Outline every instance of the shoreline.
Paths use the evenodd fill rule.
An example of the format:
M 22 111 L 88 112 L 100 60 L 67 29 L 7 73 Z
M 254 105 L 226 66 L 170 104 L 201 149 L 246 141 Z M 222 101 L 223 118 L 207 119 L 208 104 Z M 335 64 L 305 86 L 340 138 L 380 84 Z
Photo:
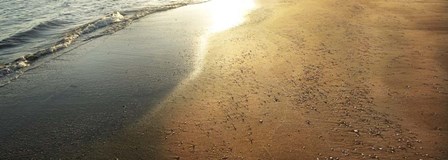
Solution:
M 152 148 L 164 159 L 298 159 L 335 159 L 393 159 L 420 158 L 443 159 L 448 157 L 448 149 L 445 145 L 448 141 L 447 126 L 447 83 L 446 56 L 448 31 L 443 22 L 448 20 L 443 8 L 448 5 L 444 0 L 428 3 L 419 2 L 353 1 L 335 2 L 327 1 L 275 2 L 259 1 L 260 7 L 248 16 L 249 20 L 242 25 L 211 37 L 205 59 L 203 72 L 195 79 L 175 91 L 159 106 L 160 111 L 143 119 L 129 132 L 158 133 L 151 137 L 137 136 L 140 141 L 154 140 L 161 144 Z M 149 130 L 148 125 L 161 124 Z M 432 12 L 418 12 L 432 8 Z M 440 20 L 427 18 L 439 16 Z
M 447 2 L 442 0 L 427 2 L 414 1 L 400 2 L 357 0 L 338 1 L 326 0 L 279 1 L 257 0 L 255 10 L 247 13 L 248 7 L 241 14 L 249 13 L 243 23 L 225 30 L 210 31 L 213 23 L 209 3 L 191 5 L 148 16 L 114 34 L 102 37 L 41 65 L 10 84 L 0 88 L 6 94 L 0 95 L 0 124 L 1 158 L 72 159 L 420 159 L 448 159 L 448 95 L 448 53 Z
M 58 24 L 51 21 L 47 21 L 35 26 L 29 30 L 15 34 L 2 40 L 1 41 L 3 48 L 7 54 L 3 55 L 0 55 L 0 80 L 4 81 L 11 81 L 17 79 L 21 74 L 32 68 L 28 68 L 29 66 L 38 67 L 35 63 L 37 61 L 48 61 L 53 54 L 57 54 L 62 55 L 72 49 L 84 44 L 86 41 L 90 41 L 106 35 L 109 35 L 125 28 L 133 22 L 149 15 L 166 11 L 189 5 L 192 5 L 206 2 L 183 3 L 163 4 L 156 6 L 141 8 L 137 10 L 129 11 L 126 10 L 113 12 L 97 19 L 94 19 L 85 24 L 80 24 L 72 28 L 67 28 L 64 37 L 61 33 L 60 39 L 56 39 L 53 35 L 48 37 L 54 37 L 49 39 L 50 43 L 33 48 L 37 51 L 27 51 L 31 48 L 26 44 L 10 44 L 16 39 L 24 38 L 18 35 L 24 36 L 36 29 L 44 29 L 46 25 L 50 26 Z M 23 51 L 17 51 L 14 47 L 23 49 Z M 28 37 L 40 39 L 44 37 Z M 4 83 L 5 84 L 0 83 L 2 86 L 7 85 L 8 82 Z M 16 50 L 16 53 L 8 50 Z M 126 13 L 123 17 L 122 13 Z
M 96 143 L 102 143 L 119 134 L 122 130 L 135 123 L 146 113 L 154 110 L 154 106 L 166 97 L 194 69 L 194 61 L 199 43 L 199 36 L 204 33 L 209 23 L 205 17 L 195 21 L 191 21 L 191 17 L 202 17 L 198 13 L 185 11 L 196 6 L 191 5 L 163 12 L 152 14 L 111 35 L 101 37 L 68 51 L 61 55 L 56 55 L 49 60 L 30 70 L 8 85 L 1 87 L 0 103 L 0 140 L 2 144 L 0 148 L 0 158 L 6 159 L 17 158 L 52 159 L 74 159 L 85 158 L 93 150 Z

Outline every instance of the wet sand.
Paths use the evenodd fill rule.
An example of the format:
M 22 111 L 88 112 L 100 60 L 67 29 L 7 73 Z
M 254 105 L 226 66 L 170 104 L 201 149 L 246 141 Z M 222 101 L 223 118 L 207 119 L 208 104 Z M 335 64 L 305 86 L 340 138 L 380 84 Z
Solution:
M 133 124 L 162 100 L 192 71 L 195 57 L 201 37 L 209 23 L 206 18 L 202 18 L 194 13 L 189 13 L 180 8 L 178 9 L 150 15 L 135 22 L 125 29 L 108 36 L 101 37 L 78 47 L 67 50 L 63 53 L 52 55 L 34 66 L 19 78 L 5 86 L 0 88 L 0 159 L 87 159 L 86 154 L 91 150 L 93 145 L 107 140 L 120 132 L 129 125 Z M 198 17 L 203 20 L 192 21 L 190 17 Z
M 214 34 L 208 38 L 198 73 L 183 69 L 196 66 L 199 40 L 209 22 L 195 16 L 207 14 L 202 5 L 189 6 L 160 14 L 158 22 L 148 17 L 120 32 L 76 49 L 27 73 L 20 79 L 0 89 L 4 93 L 0 96 L 2 104 L 0 115 L 1 158 L 45 159 L 53 158 L 100 159 L 379 159 L 448 159 L 448 152 L 448 57 L 448 2 L 442 0 L 420 1 L 353 0 L 335 1 L 327 0 L 277 1 L 259 0 L 257 9 L 249 14 L 245 23 L 235 28 Z M 180 39 L 174 40 L 191 48 L 174 64 L 172 58 L 183 51 L 170 51 L 183 47 L 167 46 L 176 37 Z M 150 59 L 172 66 L 173 70 L 158 68 L 144 56 L 146 51 L 159 50 Z M 177 72 L 162 80 L 147 81 L 153 72 L 163 77 Z M 151 26 L 160 29 L 170 26 L 175 29 L 160 34 L 161 30 L 151 30 Z M 151 88 L 160 83 L 165 85 L 159 90 Z M 153 46 L 143 42 L 157 42 L 152 49 L 146 47 Z M 194 72 L 195 76 L 182 79 Z M 110 110 L 110 106 L 120 108 Z M 154 36 L 158 39 L 147 39 Z
M 329 0 L 275 1 L 260 0 L 258 9 L 250 14 L 245 24 L 227 31 L 216 34 L 209 39 L 202 72 L 177 88 L 157 107 L 157 111 L 149 113 L 137 124 L 128 128 L 120 137 L 99 146 L 94 155 L 120 159 L 156 157 L 160 159 L 444 159 L 448 158 L 448 74 L 448 25 L 448 2 L 442 0 L 420 1 L 379 1 L 356 0 L 334 1 Z

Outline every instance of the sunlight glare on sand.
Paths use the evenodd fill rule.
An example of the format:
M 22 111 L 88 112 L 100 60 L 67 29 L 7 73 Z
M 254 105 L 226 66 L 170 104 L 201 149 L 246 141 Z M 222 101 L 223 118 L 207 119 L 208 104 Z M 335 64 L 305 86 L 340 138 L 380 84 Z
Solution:
M 204 58 L 207 51 L 208 41 L 209 37 L 215 33 L 224 31 L 233 27 L 235 27 L 243 23 L 245 20 L 246 15 L 256 7 L 255 0 L 211 0 L 207 5 L 206 14 L 208 14 L 210 18 L 210 26 L 207 31 L 204 35 L 200 37 L 200 42 L 198 54 L 195 61 L 195 67 L 194 71 L 190 75 L 189 80 L 195 79 L 198 74 L 202 71 L 204 63 Z
M 244 19 L 247 13 L 248 14 L 254 7 L 255 9 L 255 4 L 254 0 L 212 0 L 210 3 L 211 7 L 210 8 L 210 12 L 212 20 L 212 25 L 209 32 L 214 33 L 224 31 L 224 30 L 229 29 L 238 25 L 239 25 L 244 22 Z

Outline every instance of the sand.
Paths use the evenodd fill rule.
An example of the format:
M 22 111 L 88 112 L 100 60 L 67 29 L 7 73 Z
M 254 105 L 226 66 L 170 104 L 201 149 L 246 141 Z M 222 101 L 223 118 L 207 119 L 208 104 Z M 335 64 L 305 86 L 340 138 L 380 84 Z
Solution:
M 149 16 L 110 36 L 105 36 L 58 55 L 52 55 L 45 61 L 29 70 L 18 79 L 1 88 L 0 103 L 0 158 L 7 159 L 231 159 L 448 159 L 448 39 L 448 4 L 446 0 L 409 1 L 374 0 L 302 0 L 298 1 L 278 0 L 258 0 L 257 8 L 248 15 L 242 25 L 212 34 L 207 31 L 212 23 L 207 3 L 192 5 Z
M 83 45 L 72 47 L 62 53 L 55 53 L 36 62 L 21 76 L 7 85 L 0 87 L 0 159 L 90 159 L 82 157 L 90 150 L 92 144 L 101 143 L 136 121 L 147 113 L 167 95 L 191 72 L 200 37 L 208 24 L 206 16 L 196 15 L 188 11 L 196 9 L 192 6 L 149 15 L 134 22 L 130 26 L 111 35 L 104 36 L 90 41 L 85 41 Z M 190 17 L 196 17 L 203 20 L 191 21 Z
M 448 2 L 443 0 L 420 1 L 356 0 L 333 1 L 329 0 L 273 1 L 259 0 L 257 9 L 247 16 L 247 21 L 241 26 L 215 34 L 209 38 L 202 70 L 197 76 L 186 80 L 153 111 L 112 141 L 102 143 L 92 155 L 98 158 L 143 159 L 150 157 L 160 159 L 448 159 L 448 153 L 448 66 Z

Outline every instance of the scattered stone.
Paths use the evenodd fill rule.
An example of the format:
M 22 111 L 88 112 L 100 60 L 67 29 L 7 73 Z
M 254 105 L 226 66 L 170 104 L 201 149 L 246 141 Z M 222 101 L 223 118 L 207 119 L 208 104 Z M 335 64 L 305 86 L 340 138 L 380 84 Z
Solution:
M 275 97 L 274 97 L 274 101 L 277 102 L 281 101 L 277 98 Z
M 259 123 L 263 123 L 263 120 L 259 120 Z
M 306 124 L 310 125 L 312 123 L 308 120 L 304 121 L 306 122 Z

